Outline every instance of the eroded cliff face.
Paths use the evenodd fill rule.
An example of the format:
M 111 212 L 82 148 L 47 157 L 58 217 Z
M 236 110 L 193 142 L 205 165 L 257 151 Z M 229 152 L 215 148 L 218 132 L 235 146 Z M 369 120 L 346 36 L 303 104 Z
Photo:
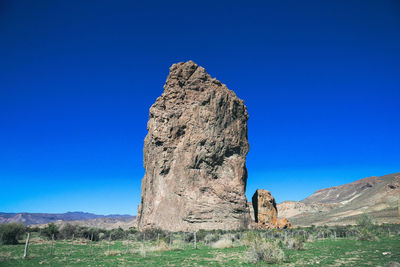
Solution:
M 148 124 L 148 133 L 145 139 L 143 148 L 145 175 L 142 181 L 142 194 L 138 212 L 138 229 L 157 228 L 173 231 L 186 231 L 202 229 L 230 229 L 245 228 L 249 218 L 249 211 L 245 195 L 247 172 L 245 163 L 249 147 L 247 136 L 247 126 L 248 114 L 244 103 L 230 90 L 225 85 L 210 77 L 203 68 L 192 61 L 172 65 L 162 94 L 151 107 Z

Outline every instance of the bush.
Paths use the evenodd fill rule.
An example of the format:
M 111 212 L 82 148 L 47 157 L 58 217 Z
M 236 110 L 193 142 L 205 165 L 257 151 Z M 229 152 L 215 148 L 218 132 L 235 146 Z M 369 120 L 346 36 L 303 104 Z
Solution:
M 104 232 L 100 232 L 99 235 L 99 240 L 103 240 L 106 239 L 106 234 Z
M 158 240 L 160 241 L 156 242 L 156 246 L 151 248 L 153 252 L 154 251 L 164 251 L 171 250 L 171 249 L 167 243 L 163 240 Z
M 214 243 L 213 243 L 211 247 L 215 249 L 221 249 L 228 248 L 232 247 L 232 241 L 233 240 L 229 239 L 223 238 L 225 239 L 221 239 Z
M 214 234 L 207 234 L 204 238 L 204 242 L 207 244 L 209 244 L 213 242 L 216 242 L 218 240 L 218 236 Z
M 81 227 L 80 230 L 80 237 L 82 237 L 89 240 L 95 241 L 99 241 L 100 239 L 100 234 L 103 232 L 105 232 L 105 230 L 99 228 L 95 228 Z M 115 240 L 114 238 L 113 240 Z
M 378 239 L 376 235 L 369 229 L 364 227 L 363 229 L 362 227 L 358 233 L 358 237 L 357 239 L 361 241 L 377 241 Z
M 200 230 L 196 232 L 196 237 L 197 241 L 201 241 L 204 240 L 204 239 L 208 234 L 210 232 L 203 229 L 200 229 Z
M 364 213 L 358 218 L 356 222 L 358 226 L 370 229 L 375 225 L 375 221 L 373 217 L 371 215 Z
M 174 241 L 173 239 L 172 245 L 176 248 L 178 248 L 183 249 L 185 245 L 185 242 L 183 240 L 179 239 L 175 239 Z
M 154 241 L 158 239 L 158 237 L 165 239 L 170 238 L 171 234 L 160 229 L 146 229 L 140 233 L 139 238 L 140 241 L 144 239 L 147 241 L 151 240 Z
M 121 256 L 122 252 L 118 250 L 111 250 L 109 251 L 105 251 L 104 254 L 106 256 Z
M 111 240 L 118 240 L 125 239 L 127 237 L 127 233 L 120 227 L 116 229 L 112 229 L 110 232 L 111 238 Z
M 242 235 L 241 241 L 242 245 L 249 246 L 250 246 L 255 243 L 261 242 L 264 240 L 261 237 L 260 233 L 255 231 L 248 231 Z
M 138 232 L 137 228 L 133 227 L 131 227 L 127 230 L 128 234 L 134 234 L 138 233 Z
M 41 235 L 46 237 L 50 239 L 54 236 L 54 239 L 56 239 L 60 237 L 60 234 L 59 227 L 53 223 L 49 223 L 46 227 L 41 230 Z
M 370 241 L 377 240 L 377 237 L 375 233 L 373 233 L 374 225 L 375 227 L 375 222 L 373 217 L 365 213 L 360 216 L 356 222 L 360 229 L 359 228 L 358 235 L 358 240 L 365 241 Z
M 34 232 L 38 233 L 42 230 L 37 226 L 26 226 L 26 231 L 31 233 Z
M 65 239 L 72 239 L 73 235 L 75 237 L 78 237 L 77 233 L 78 227 L 77 225 L 73 225 L 69 223 L 68 223 L 60 229 L 60 235 Z
M 302 250 L 304 247 L 304 242 L 302 238 L 298 237 L 296 238 L 289 238 L 286 240 L 285 241 L 285 245 L 287 249 L 298 250 Z
M 280 263 L 285 259 L 285 255 L 284 252 L 279 246 L 278 242 L 267 241 L 263 241 L 261 242 L 257 242 L 253 243 L 251 247 L 248 249 L 247 254 L 248 260 L 251 262 L 257 262 L 262 261 L 268 263 Z
M 8 224 L 1 224 L 0 227 L 0 233 L 1 243 L 4 244 L 18 244 L 18 240 L 22 238 L 26 231 L 26 227 L 22 224 L 16 223 L 10 223 Z

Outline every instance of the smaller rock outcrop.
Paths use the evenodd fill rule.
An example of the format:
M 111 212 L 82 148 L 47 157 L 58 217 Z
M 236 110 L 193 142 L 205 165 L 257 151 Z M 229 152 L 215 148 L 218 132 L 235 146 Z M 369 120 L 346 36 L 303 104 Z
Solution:
M 254 228 L 279 228 L 283 229 L 288 228 L 291 226 L 290 222 L 285 218 L 278 219 L 278 213 L 276 204 L 275 200 L 270 191 L 263 189 L 257 189 L 252 198 L 252 203 L 254 214 L 254 219 L 255 223 Z
M 276 204 L 275 200 L 270 191 L 262 189 L 258 189 L 254 194 L 252 198 L 252 202 L 254 211 L 255 222 L 260 225 L 265 225 L 269 224 L 276 225 L 277 217 L 277 213 Z
M 284 229 L 292 227 L 291 226 L 290 220 L 289 222 L 287 218 L 278 218 L 277 221 L 276 227 L 280 229 Z

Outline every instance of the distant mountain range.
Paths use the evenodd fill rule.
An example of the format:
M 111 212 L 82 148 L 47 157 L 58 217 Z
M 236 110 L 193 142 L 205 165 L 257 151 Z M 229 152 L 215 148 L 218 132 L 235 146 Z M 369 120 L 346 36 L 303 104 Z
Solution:
M 300 202 L 296 201 L 285 201 L 277 205 L 279 217 L 284 217 L 289 219 L 294 226 L 327 225 L 337 225 L 354 224 L 359 216 L 364 213 L 372 215 L 379 223 L 400 223 L 400 173 L 396 173 L 378 177 L 370 177 L 361 179 L 351 183 L 339 186 L 318 190 L 313 194 Z M 126 215 L 98 215 L 90 213 L 80 212 L 69 212 L 60 214 L 42 213 L 4 213 L 0 212 L 0 223 L 8 223 L 15 222 L 22 223 L 26 225 L 37 225 L 42 226 L 48 223 L 53 222 L 61 226 L 68 222 L 80 225 L 95 227 L 99 227 L 108 229 L 119 227 L 126 229 L 135 225 L 135 220 L 136 216 Z
M 98 219 L 105 219 L 126 220 L 135 219 L 137 216 L 125 215 L 98 215 L 90 213 L 82 212 L 70 212 L 58 214 L 46 213 L 6 213 L 0 212 L 0 223 L 9 223 L 13 222 L 22 223 L 26 225 L 45 224 L 52 222 L 61 221 L 84 221 Z
M 327 225 L 354 224 L 361 214 L 366 213 L 371 215 L 380 223 L 400 223 L 400 173 L 396 173 L 378 177 L 372 177 L 364 178 L 348 184 L 319 190 L 310 196 L 300 202 L 294 201 L 285 201 L 277 205 L 279 217 L 285 217 L 289 219 L 293 225 L 303 226 L 316 225 Z

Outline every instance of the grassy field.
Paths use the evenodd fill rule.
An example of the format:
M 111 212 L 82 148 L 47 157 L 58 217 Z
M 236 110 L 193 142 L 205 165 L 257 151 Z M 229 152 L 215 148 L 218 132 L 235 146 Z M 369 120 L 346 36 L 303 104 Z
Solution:
M 29 249 L 29 257 L 23 260 L 24 244 L 0 246 L 0 266 L 113 266 L 117 265 L 128 266 L 264 266 L 268 264 L 262 262 L 254 263 L 248 261 L 247 252 L 248 248 L 240 243 L 234 243 L 233 247 L 222 249 L 213 249 L 199 242 L 198 249 L 194 249 L 192 244 L 180 242 L 175 242 L 171 245 L 162 242 L 158 245 L 154 242 L 113 241 L 109 243 L 105 241 L 93 242 L 92 246 L 89 240 L 61 241 L 54 242 L 53 252 L 51 256 L 51 242 L 34 236 Z M 377 241 L 360 241 L 353 239 L 329 239 L 307 242 L 303 250 L 285 250 L 286 260 L 277 266 L 302 266 L 306 265 L 325 266 L 384 266 L 391 261 L 400 262 L 400 238 L 397 234 L 390 237 L 382 237 Z

